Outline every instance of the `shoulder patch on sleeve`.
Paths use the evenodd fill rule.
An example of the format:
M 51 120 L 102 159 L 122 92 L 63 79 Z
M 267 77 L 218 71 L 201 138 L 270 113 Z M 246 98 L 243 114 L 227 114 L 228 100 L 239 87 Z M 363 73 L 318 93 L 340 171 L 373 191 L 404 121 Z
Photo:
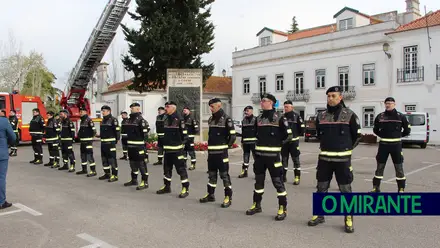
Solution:
M 287 118 L 283 117 L 282 121 L 283 119 L 283 123 L 287 128 L 289 126 Z
M 227 119 L 227 123 L 228 127 L 233 127 L 233 124 L 232 119 L 228 118 L 230 119 Z

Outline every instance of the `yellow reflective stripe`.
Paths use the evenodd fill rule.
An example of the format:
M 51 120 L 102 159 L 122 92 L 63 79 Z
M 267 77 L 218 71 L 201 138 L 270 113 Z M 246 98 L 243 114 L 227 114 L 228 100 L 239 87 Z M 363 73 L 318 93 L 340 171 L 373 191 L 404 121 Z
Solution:
M 105 139 L 101 139 L 101 142 L 107 142 L 112 141 L 116 141 L 116 138 L 107 138 Z
M 86 146 L 87 149 L 93 149 L 93 146 Z
M 93 140 L 93 138 L 80 138 L 81 141 L 89 141 Z
M 194 125 L 194 128 L 197 128 L 198 126 L 199 125 Z
M 58 140 L 58 137 L 53 137 L 55 138 L 46 138 L 46 141 Z
M 277 168 L 282 166 L 282 162 L 276 162 L 278 163 L 274 163 L 274 167 Z
M 42 142 L 42 140 L 36 140 L 36 142 Z
M 254 191 L 257 193 L 261 194 L 264 193 L 264 189 L 258 189 L 260 190 L 255 189 Z
M 33 134 L 43 134 L 43 132 L 33 132 L 31 131 L 28 133 Z
M 14 132 L 18 132 L 18 130 L 13 130 Z
M 139 154 L 145 154 L 145 152 L 146 151 L 143 150 L 139 151 Z
M 216 184 L 214 184 L 208 183 L 208 185 L 215 188 L 216 186 Z
M 276 152 L 281 151 L 281 147 L 270 147 L 256 146 L 256 148 L 255 149 L 259 151 L 269 151 Z
M 96 165 L 95 162 L 94 163 L 90 163 L 90 166 L 95 166 Z
M 323 151 L 319 153 L 321 154 L 319 155 L 332 156 L 347 156 L 352 154 L 352 151 L 336 152 L 331 152 Z
M 217 150 L 228 149 L 228 145 L 223 145 L 209 146 L 208 144 L 208 150 Z
M 295 138 L 290 139 L 293 141 L 299 140 L 299 137 L 297 137 Z
M 408 128 L 411 128 L 411 126 L 412 125 L 408 124 Z
M 229 158 L 225 158 L 224 160 L 223 158 L 223 163 L 225 163 L 229 162 Z
M 361 133 L 361 129 L 359 129 L 358 128 L 357 133 Z
M 73 149 L 73 146 L 68 146 L 68 149 Z
M 116 151 L 116 148 L 111 148 L 110 151 Z
M 66 141 L 71 141 L 73 139 L 71 138 L 61 138 L 62 142 L 63 140 Z
M 148 129 L 143 129 L 143 132 L 148 132 Z
M 287 129 L 287 133 L 290 134 L 292 133 L 292 131 L 289 127 L 289 129 Z
M 279 196 L 286 196 L 287 194 L 287 193 L 285 190 L 284 192 L 278 193 L 276 194 Z
M 187 134 L 187 130 L 183 130 L 182 132 L 183 134 Z
M 120 130 L 120 127 L 116 127 L 116 130 Z
M 232 134 L 236 134 L 236 131 L 234 130 L 230 130 L 230 132 L 228 133 Z
M 164 133 L 157 133 L 158 136 L 162 136 L 166 134 Z
M 111 166 L 107 166 L 109 167 L 103 167 L 103 169 L 111 169 Z
M 406 178 L 407 177 L 398 178 L 397 176 L 396 180 L 405 180 Z
M 258 139 L 255 137 L 251 138 L 244 138 L 243 141 L 255 141 Z
M 353 169 L 351 165 L 349 168 L 350 171 L 353 171 Z
M 301 127 L 305 127 L 305 125 L 303 124 L 301 124 Z
M 195 135 L 188 135 L 188 137 L 193 138 L 191 137 L 195 137 Z
M 29 125 L 22 125 L 22 128 L 29 128 L 31 126 Z
M 71 131 L 75 132 L 74 131 L 76 130 L 72 128 Z
M 380 141 L 391 142 L 396 142 L 401 141 L 401 138 L 381 138 Z
M 164 149 L 175 150 L 181 149 L 185 146 L 183 145 L 180 145 L 176 146 L 165 146 L 163 147 Z
M 180 156 L 178 156 L 179 161 L 180 160 L 184 159 L 186 158 L 182 155 Z
M 141 145 L 145 143 L 144 141 L 127 141 L 127 144 L 131 144 L 138 145 L 140 144 Z
M 164 179 L 171 182 L 173 180 L 170 178 L 164 177 Z
M 56 131 L 60 131 L 62 129 L 58 128 L 57 127 Z
M 379 179 L 383 179 L 383 176 L 377 176 L 375 175 L 374 177 Z
M 189 181 L 188 179 L 185 179 L 181 181 L 181 183 L 185 183 Z

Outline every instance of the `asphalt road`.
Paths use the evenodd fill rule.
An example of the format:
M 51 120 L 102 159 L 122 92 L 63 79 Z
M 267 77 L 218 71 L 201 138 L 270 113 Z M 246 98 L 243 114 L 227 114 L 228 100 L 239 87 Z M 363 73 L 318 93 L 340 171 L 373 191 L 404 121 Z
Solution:
M 198 153 L 197 170 L 189 172 L 191 185 L 190 194 L 186 199 L 179 199 L 180 185 L 178 175 L 174 172 L 173 176 L 172 193 L 167 195 L 156 195 L 155 191 L 162 186 L 162 167 L 149 165 L 150 189 L 137 192 L 133 186 L 128 188 L 121 185 L 129 179 L 129 161 L 118 161 L 120 168 L 120 181 L 113 183 L 70 173 L 27 163 L 32 157 L 31 146 L 19 146 L 19 156 L 10 159 L 8 176 L 7 197 L 15 206 L 0 211 L 0 247 L 10 248 L 41 247 L 47 248 L 110 247 L 163 247 L 190 248 L 203 247 L 372 247 L 438 247 L 439 217 L 354 217 L 355 233 L 347 234 L 343 232 L 343 216 L 326 217 L 326 224 L 309 228 L 306 223 L 312 214 L 312 194 L 315 190 L 315 172 L 318 144 L 301 142 L 301 159 L 303 171 L 301 186 L 292 186 L 293 172 L 289 172 L 289 182 L 286 186 L 288 193 L 288 217 L 282 223 L 274 220 L 277 209 L 276 193 L 268 175 L 262 204 L 263 212 L 254 216 L 246 216 L 244 211 L 252 205 L 253 173 L 246 179 L 237 179 L 241 166 L 241 149 L 230 153 L 231 168 L 230 172 L 234 193 L 232 206 L 226 210 L 220 207 L 223 196 L 222 186 L 217 188 L 217 203 L 200 204 L 197 200 L 207 192 L 206 155 Z M 407 179 L 407 192 L 440 191 L 440 150 L 436 148 L 409 148 L 404 150 Z M 371 189 L 371 180 L 376 166 L 374 158 L 378 146 L 361 145 L 354 151 L 353 162 L 355 177 L 353 191 L 364 192 Z M 393 166 L 390 160 L 386 169 L 382 190 L 396 192 Z M 100 165 L 99 142 L 95 142 L 95 156 L 98 166 L 98 176 L 103 173 Z M 75 150 L 79 169 L 79 147 L 76 143 Z M 156 162 L 156 153 L 150 153 L 150 162 Z M 337 184 L 332 181 L 332 191 L 336 191 Z M 47 147 L 44 147 L 45 159 L 48 160 Z

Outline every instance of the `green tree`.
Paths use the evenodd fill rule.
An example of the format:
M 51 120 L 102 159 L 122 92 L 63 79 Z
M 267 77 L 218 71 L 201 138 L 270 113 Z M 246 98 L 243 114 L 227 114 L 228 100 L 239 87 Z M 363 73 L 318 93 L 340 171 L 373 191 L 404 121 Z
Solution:
M 215 0 L 192 0 L 180 1 L 158 0 L 153 1 L 149 0 L 136 0 L 137 6 L 136 13 L 128 13 L 132 18 L 141 23 L 140 29 L 136 30 L 123 25 L 122 26 L 126 41 L 129 43 L 129 55 L 122 56 L 122 61 L 126 70 L 134 73 L 133 83 L 129 88 L 139 92 L 143 92 L 166 87 L 166 72 L 168 68 L 201 68 L 203 71 L 203 82 L 211 76 L 214 68 L 213 64 L 205 65 L 202 60 L 201 56 L 212 51 L 214 44 L 214 26 L 212 22 L 208 20 L 211 15 L 211 10 L 210 6 Z
M 28 95 L 38 96 L 45 102 L 48 97 L 53 100 L 47 102 L 49 105 L 55 102 L 54 96 L 57 92 L 53 85 L 55 78 L 55 76 L 43 66 L 39 66 L 34 68 L 27 73 L 21 94 Z
M 290 29 L 288 31 L 289 34 L 291 34 L 299 30 L 297 20 L 296 22 L 296 17 L 295 15 L 292 19 L 292 23 Z

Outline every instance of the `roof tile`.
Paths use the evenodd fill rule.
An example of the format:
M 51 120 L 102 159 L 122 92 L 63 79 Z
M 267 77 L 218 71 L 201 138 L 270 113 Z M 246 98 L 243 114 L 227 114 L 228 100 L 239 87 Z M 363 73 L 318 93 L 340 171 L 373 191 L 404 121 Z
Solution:
M 420 18 L 407 24 L 403 25 L 402 25 L 395 30 L 395 31 L 388 33 L 389 34 L 402 32 L 419 29 L 434 26 L 440 25 L 440 10 L 437 10 L 437 11 Z

